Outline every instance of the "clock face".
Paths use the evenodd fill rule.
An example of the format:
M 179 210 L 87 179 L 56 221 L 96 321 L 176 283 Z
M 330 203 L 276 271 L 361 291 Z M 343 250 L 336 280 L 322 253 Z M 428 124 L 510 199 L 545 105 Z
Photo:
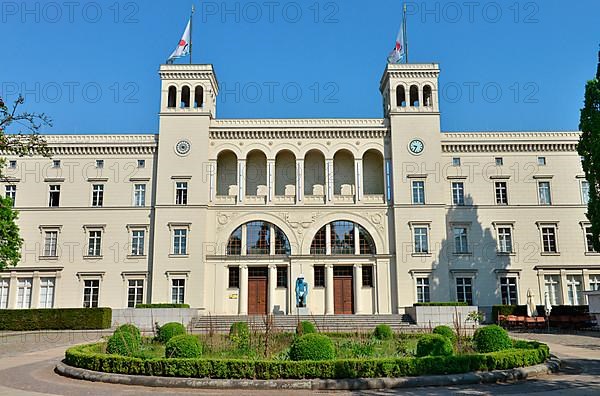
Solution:
M 187 155 L 189 152 L 191 148 L 191 143 L 186 140 L 182 140 L 177 143 L 175 148 L 177 153 L 180 155 Z
M 424 144 L 421 140 L 417 139 L 413 139 L 409 144 L 409 151 L 413 154 L 420 154 L 423 152 L 424 148 Z

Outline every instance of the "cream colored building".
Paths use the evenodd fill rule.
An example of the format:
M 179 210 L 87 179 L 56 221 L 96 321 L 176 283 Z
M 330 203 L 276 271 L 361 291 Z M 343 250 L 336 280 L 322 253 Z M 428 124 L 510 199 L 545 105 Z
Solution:
M 586 232 L 586 186 L 576 148 L 579 132 L 518 132 L 444 133 L 440 129 L 437 64 L 388 65 L 380 82 L 384 108 L 384 119 L 220 119 L 216 117 L 217 80 L 212 65 L 164 65 L 159 68 L 162 82 L 159 135 L 48 135 L 52 158 L 10 158 L 1 190 L 15 198 L 24 243 L 22 263 L 0 274 L 0 308 L 108 306 L 119 309 L 141 302 L 185 302 L 207 314 L 296 313 L 295 281 L 302 273 L 309 286 L 308 311 L 313 314 L 353 313 L 357 314 L 400 313 L 417 301 L 467 301 L 483 308 L 502 303 L 525 303 L 529 288 L 540 304 L 546 291 L 555 304 L 583 304 L 582 291 L 600 288 L 600 257 L 588 247 Z

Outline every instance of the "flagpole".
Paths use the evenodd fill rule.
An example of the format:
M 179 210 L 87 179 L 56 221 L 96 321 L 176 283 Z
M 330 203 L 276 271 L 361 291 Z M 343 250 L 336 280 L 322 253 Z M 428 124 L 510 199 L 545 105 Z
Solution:
M 190 66 L 192 63 L 192 58 L 193 40 L 193 30 L 192 32 L 193 24 L 193 15 L 195 11 L 195 8 L 193 4 L 192 5 L 190 20 L 190 56 L 189 60 Z
M 408 63 L 408 42 L 407 35 L 406 14 L 407 10 L 406 3 L 404 3 L 403 6 L 403 28 L 404 32 L 403 33 L 404 39 L 404 43 L 403 43 L 405 50 L 405 63 Z

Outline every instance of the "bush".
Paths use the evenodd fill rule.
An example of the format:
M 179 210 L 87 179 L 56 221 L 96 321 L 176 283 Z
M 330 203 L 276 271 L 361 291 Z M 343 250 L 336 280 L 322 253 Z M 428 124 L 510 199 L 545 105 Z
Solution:
M 235 322 L 230 326 L 229 338 L 237 347 L 237 348 L 241 350 L 245 350 L 249 348 L 250 336 L 248 325 L 246 322 Z
M 467 306 L 469 305 L 465 302 L 425 302 L 421 303 L 415 303 L 412 305 L 416 307 L 421 306 Z
M 187 335 L 178 335 L 173 337 L 167 342 L 165 350 L 165 358 L 199 358 L 202 354 L 202 345 L 197 337 L 192 335 Z
M 473 338 L 474 343 L 477 351 L 483 353 L 500 351 L 509 349 L 514 345 L 506 330 L 497 325 L 490 325 L 479 328 L 475 332 Z
M 158 332 L 157 337 L 158 341 L 165 344 L 174 336 L 186 334 L 185 327 L 181 323 L 175 322 L 169 322 L 158 328 Z
M 95 329 L 107 329 L 111 327 L 112 315 L 112 310 L 109 308 L 55 308 L 51 309 L 0 309 L 0 330 L 22 331 L 41 330 L 72 330 Z
M 119 355 L 124 356 L 131 356 L 136 353 L 140 350 L 140 343 L 133 333 L 126 331 L 115 331 L 111 337 L 109 338 L 107 343 L 106 348 L 107 353 Z
M 164 303 L 155 303 L 151 304 L 136 304 L 135 308 L 144 308 L 142 309 L 151 308 L 190 308 L 190 304 L 184 304 Z
M 454 331 L 454 330 L 449 327 L 444 325 L 436 326 L 433 330 L 433 334 L 436 334 L 441 335 L 449 339 L 452 343 L 453 344 L 455 344 L 457 340 L 457 336 Z
M 295 338 L 290 349 L 290 359 L 294 361 L 311 360 L 330 360 L 335 358 L 335 351 L 333 343 L 329 337 L 321 334 L 307 334 Z
M 315 326 L 312 322 L 308 321 L 301 321 L 298 325 L 296 329 L 296 333 L 299 335 L 317 333 L 316 327 Z
M 393 332 L 390 326 L 386 324 L 380 324 L 375 327 L 373 335 L 376 339 L 381 340 L 385 340 L 392 339 L 393 337 Z
M 131 324 L 125 324 L 118 327 L 113 334 L 113 335 L 118 332 L 126 332 L 132 334 L 138 343 L 141 344 L 141 333 L 140 331 L 135 325 Z
M 442 335 L 436 334 L 427 334 L 418 339 L 416 353 L 417 357 L 432 356 L 449 356 L 453 354 L 453 346 L 450 340 Z

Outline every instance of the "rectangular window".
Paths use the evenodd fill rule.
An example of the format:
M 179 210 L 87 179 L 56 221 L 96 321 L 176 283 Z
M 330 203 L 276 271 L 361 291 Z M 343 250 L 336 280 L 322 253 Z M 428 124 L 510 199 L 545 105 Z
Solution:
M 146 184 L 135 184 L 134 191 L 134 206 L 141 207 L 145 206 L 146 190 Z
M 175 201 L 176 205 L 187 205 L 188 199 L 188 183 L 186 182 L 177 182 L 176 185 L 176 197 Z
M 138 160 L 137 163 L 138 168 L 145 168 L 145 160 Z
M 454 157 L 452 160 L 452 165 L 456 167 L 461 166 L 461 159 L 458 157 Z
M 173 252 L 174 255 L 187 255 L 187 229 L 174 229 Z
M 102 232 L 99 230 L 89 231 L 88 248 L 88 256 L 97 257 L 101 256 L 101 246 Z
M 363 265 L 361 270 L 362 272 L 362 286 L 365 287 L 372 287 L 374 286 L 373 277 L 373 266 L 371 265 Z
M 49 188 L 49 207 L 59 207 L 60 201 L 60 185 L 50 185 Z
M 581 305 L 585 304 L 584 301 L 582 291 L 582 277 L 578 275 L 568 275 L 567 278 L 567 289 L 568 305 Z
M 325 267 L 323 266 L 314 266 L 314 287 L 325 287 Z
M 247 237 L 246 255 L 266 255 L 270 254 L 271 238 L 271 228 L 269 223 L 260 221 L 253 222 L 246 223 Z
M 551 205 L 552 203 L 551 199 L 550 182 L 548 181 L 540 181 L 538 184 L 539 201 L 540 205 Z
M 143 291 L 144 281 L 140 279 L 135 280 L 128 280 L 128 308 L 135 308 L 137 304 L 141 304 L 143 301 Z
M 96 160 L 96 168 L 100 169 L 104 168 L 104 160 Z
M 16 169 L 17 167 L 17 161 L 15 160 L 10 160 L 9 163 L 9 168 L 12 169 Z
M 472 278 L 468 277 L 461 277 L 456 279 L 456 284 L 457 302 L 465 302 L 469 305 L 473 305 L 472 284 Z
M 99 295 L 99 287 L 100 281 L 96 279 L 94 280 L 84 280 L 83 303 L 83 308 L 94 308 L 98 307 Z
M 538 165 L 541 166 L 545 166 L 546 164 L 546 157 L 540 156 L 537 159 Z
M 430 281 L 429 277 L 416 277 L 417 299 L 417 303 L 425 303 L 430 302 Z
M 44 277 L 40 279 L 40 308 L 53 308 L 54 297 L 55 283 L 55 278 L 51 277 Z
M 593 239 L 592 228 L 591 226 L 587 226 L 585 227 L 586 247 L 586 252 L 591 253 L 592 253 L 596 252 L 593 246 Z
M 9 287 L 9 279 L 4 278 L 0 278 L 0 309 L 7 309 L 8 305 Z
M 464 205 L 464 183 L 462 182 L 452 182 L 452 200 L 453 205 Z
M 331 224 L 330 230 L 331 242 L 331 254 L 334 255 L 338 254 L 342 255 L 347 254 L 355 254 L 355 231 L 354 233 L 355 224 L 348 221 L 338 221 Z
M 553 305 L 560 305 L 561 300 L 560 295 L 560 277 L 556 275 L 545 275 L 544 278 L 545 289 L 545 293 L 549 296 L 550 303 Z
M 144 254 L 145 238 L 145 230 L 135 230 L 133 231 L 132 232 L 132 244 L 131 255 L 136 256 L 143 256 Z
M 496 204 L 499 205 L 508 205 L 507 184 L 506 182 L 495 182 L 495 190 Z
M 590 192 L 589 186 L 589 182 L 584 180 L 585 181 L 581 181 L 581 199 L 583 204 L 586 205 L 588 204 L 589 200 L 589 190 Z
M 428 244 L 428 227 L 414 227 L 414 253 L 429 253 Z
M 543 252 L 548 253 L 557 253 L 556 235 L 556 231 L 555 227 L 542 227 L 541 231 L 542 233 Z
M 588 290 L 592 291 L 596 291 L 600 290 L 600 275 L 590 275 L 589 278 L 589 286 Z
M 171 302 L 174 304 L 182 304 L 184 303 L 185 295 L 185 279 L 172 279 L 172 287 L 171 291 L 172 297 Z
M 58 231 L 46 231 L 44 238 L 44 257 L 57 257 L 57 245 Z
M 502 166 L 503 164 L 503 158 L 501 157 L 497 157 L 496 156 L 495 161 L 496 166 Z
M 32 278 L 18 278 L 17 283 L 18 290 L 17 291 L 17 309 L 24 309 L 31 308 L 31 300 L 32 282 Z
M 61 161 L 59 160 L 53 160 L 53 168 L 60 168 L 61 166 Z
M 92 207 L 102 207 L 103 205 L 104 185 L 100 184 L 96 184 L 92 186 Z
M 287 288 L 288 278 L 288 267 L 278 266 L 277 269 L 277 280 L 276 287 L 281 288 Z
M 239 273 L 240 270 L 239 267 L 229 267 L 228 270 L 229 274 L 228 279 L 228 287 L 231 288 L 239 288 L 240 284 Z
M 425 204 L 425 195 L 424 186 L 425 182 L 423 181 L 413 181 L 412 184 L 412 203 L 415 204 Z
M 512 231 L 510 227 L 498 227 L 498 248 L 499 252 L 504 253 L 513 253 L 512 235 Z
M 5 196 L 6 198 L 10 198 L 12 201 L 12 202 L 13 207 L 16 201 L 16 196 L 17 186 L 15 185 L 6 185 L 5 188 Z
M 461 254 L 469 252 L 468 250 L 467 227 L 454 227 L 453 230 L 454 243 L 455 249 L 455 253 Z
M 518 305 L 517 280 L 515 277 L 500 277 L 500 283 L 502 302 L 503 305 Z

